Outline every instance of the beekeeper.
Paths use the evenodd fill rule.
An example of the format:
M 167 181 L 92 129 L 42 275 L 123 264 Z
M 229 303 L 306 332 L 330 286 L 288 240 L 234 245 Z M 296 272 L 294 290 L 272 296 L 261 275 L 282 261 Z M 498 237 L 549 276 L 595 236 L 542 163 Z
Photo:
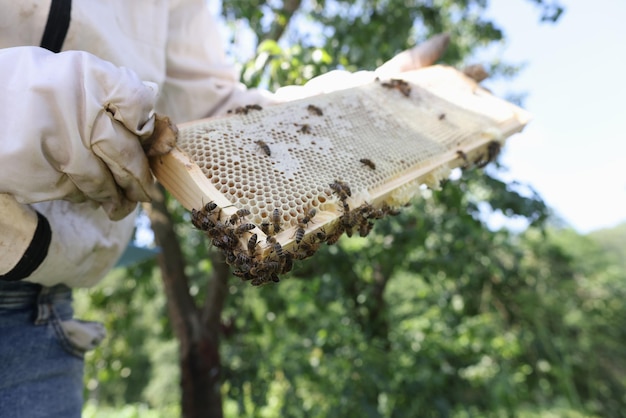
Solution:
M 154 129 L 155 113 L 166 115 L 177 123 L 223 113 L 237 106 L 278 100 L 265 92 L 246 89 L 226 59 L 215 23 L 207 11 L 205 0 L 115 0 L 96 2 L 63 0 L 0 0 L 0 216 L 0 416 L 23 417 L 79 417 L 82 406 L 83 353 L 99 344 L 105 333 L 100 324 L 72 319 L 71 288 L 93 286 L 113 267 L 132 235 L 136 202 L 149 201 L 153 182 L 143 147 Z M 406 57 L 385 67 L 396 71 L 408 62 Z M 434 56 L 413 64 L 427 65 L 438 57 Z

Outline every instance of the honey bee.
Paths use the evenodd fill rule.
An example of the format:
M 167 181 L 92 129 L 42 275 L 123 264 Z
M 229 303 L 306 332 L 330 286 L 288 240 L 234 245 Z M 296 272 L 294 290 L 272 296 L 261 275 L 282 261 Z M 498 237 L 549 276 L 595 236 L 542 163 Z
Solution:
M 348 196 L 352 195 L 350 189 L 345 183 L 338 181 L 333 182 L 335 183 L 328 184 L 331 188 L 338 196 L 342 204 L 344 213 L 346 213 L 350 211 L 349 205 L 347 202 Z
M 204 205 L 201 210 L 192 209 L 192 224 L 201 230 L 205 231 L 210 228 L 214 226 L 214 221 L 209 217 L 218 207 L 218 205 L 212 201 Z M 220 209 L 215 216 L 219 218 Z
M 215 223 L 214 222 L 211 228 L 210 227 L 208 231 L 206 231 L 208 236 L 212 238 L 216 238 L 222 235 L 226 234 L 229 229 L 226 224 L 223 223 L 219 221 Z
M 465 169 L 466 168 L 470 166 L 469 161 L 465 152 L 461 151 L 462 150 L 457 150 L 456 153 L 460 159 L 461 159 L 465 162 L 464 163 L 461 167 Z
M 310 125 L 306 124 L 295 124 L 296 126 L 300 126 L 299 132 L 305 134 L 310 134 L 311 132 L 311 130 Z
M 267 238 L 266 242 L 271 245 L 273 250 L 276 254 L 278 257 L 282 257 L 284 254 L 283 249 L 280 243 L 272 236 L 271 236 Z
M 381 83 L 382 86 L 389 89 L 395 89 L 401 92 L 405 97 L 409 97 L 410 96 L 411 88 L 409 84 L 405 81 L 400 79 L 392 79 L 388 82 L 385 82 Z
M 315 208 L 311 208 L 304 216 L 298 219 L 298 227 L 295 234 L 295 241 L 298 245 L 301 242 L 304 236 L 306 228 L 308 224 L 316 214 L 317 210 Z
M 204 205 L 203 210 L 205 212 L 211 214 L 218 206 L 215 202 L 211 201 Z
M 238 240 L 234 237 L 227 234 L 217 237 L 212 240 L 212 244 L 216 247 L 226 251 L 232 251 L 237 248 Z
M 201 211 L 192 208 L 192 224 L 197 228 L 203 231 L 207 231 L 207 230 L 216 224 L 210 219 L 208 215 Z
M 306 228 L 306 226 L 312 219 L 316 214 L 317 210 L 314 208 L 310 208 L 312 209 L 309 209 L 305 216 L 303 218 L 299 219 L 299 223 L 303 224 Z
M 263 270 L 260 264 L 257 264 L 257 265 L 253 267 L 249 270 L 249 274 L 252 276 L 257 276 L 257 277 L 263 274 Z
M 295 257 L 301 260 L 310 257 L 315 254 L 315 252 L 319 249 L 320 243 L 318 242 L 302 242 L 298 247 Z
M 329 186 L 335 193 L 339 195 L 340 199 L 344 200 L 352 195 L 350 187 L 344 182 L 339 180 L 335 180 L 334 182 L 329 184 Z
M 385 212 L 381 209 L 375 209 L 372 207 L 369 211 L 363 214 L 364 217 L 368 219 L 381 219 L 385 216 Z
M 235 263 L 238 265 L 243 267 L 248 266 L 251 264 L 252 260 L 248 255 L 242 252 L 239 252 L 235 257 Z
M 234 232 L 227 224 L 218 221 L 210 228 L 205 232 L 212 240 L 212 244 L 216 247 L 221 249 L 225 251 L 232 251 L 238 247 L 239 241 Z
M 366 237 L 371 231 L 374 225 L 373 223 L 368 221 L 363 221 L 359 226 L 359 235 L 362 237 Z
M 225 256 L 227 264 L 231 265 L 235 264 L 236 259 L 237 259 L 234 253 L 233 252 L 225 251 Z
M 348 237 L 351 237 L 354 228 L 358 223 L 358 219 L 353 212 L 349 212 L 347 213 L 346 213 L 340 217 L 340 221 L 343 228 Z
M 376 164 L 369 159 L 365 158 L 359 160 L 361 163 L 373 170 L 377 169 L 376 168 Z
M 261 140 L 257 140 L 256 142 L 255 140 L 255 144 L 259 146 L 259 148 L 263 151 L 266 156 L 271 156 L 271 151 L 267 143 Z
M 310 104 L 309 106 L 308 104 L 307 110 L 311 113 L 317 116 L 323 116 L 323 114 L 322 110 L 318 107 L 314 105 Z
M 275 208 L 272 213 L 271 218 L 270 220 L 273 226 L 273 230 L 274 234 L 276 234 L 281 231 L 282 219 L 282 212 L 277 208 Z
M 244 115 L 248 113 L 248 109 L 245 107 L 236 107 L 235 109 L 231 109 L 226 112 L 229 114 L 233 113 L 236 114 L 244 114 Z
M 253 104 L 251 105 L 247 105 L 244 107 L 237 107 L 234 109 L 228 110 L 227 113 L 230 114 L 232 113 L 239 114 L 247 115 L 250 110 L 262 110 L 261 106 L 257 104 Z
M 400 210 L 395 208 L 390 207 L 387 203 L 383 203 L 381 210 L 383 211 L 384 215 L 387 215 L 396 216 L 400 214 Z
M 365 218 L 372 218 L 376 217 L 376 211 L 370 204 L 366 202 L 354 210 L 362 217 Z
M 305 233 L 305 229 L 300 225 L 299 225 L 296 231 L 295 236 L 295 240 L 296 244 L 299 244 L 302 240 L 304 237 Z
M 290 272 L 293 266 L 293 256 L 290 252 L 285 252 L 285 256 L 282 258 L 281 267 L 281 273 L 285 273 Z
M 338 231 L 334 231 L 331 235 L 327 237 L 326 241 L 325 241 L 327 245 L 334 245 L 341 237 L 343 233 L 343 231 L 337 232 Z
M 270 281 L 275 282 L 275 283 L 280 281 L 280 280 L 276 273 L 272 273 L 268 275 L 266 275 L 252 279 L 251 284 L 251 285 L 256 286 L 260 286 L 269 283 Z
M 243 279 L 244 280 L 249 280 L 252 278 L 247 271 L 245 271 L 237 269 L 232 271 L 233 275 L 234 275 Z
M 251 230 L 255 228 L 256 227 L 254 224 L 250 223 L 246 223 L 246 224 L 239 225 L 236 229 L 235 227 L 234 235 L 239 236 L 243 234 L 243 233 Z
M 493 161 L 499 154 L 501 150 L 501 146 L 500 142 L 496 141 L 490 141 L 488 145 L 488 155 L 487 157 L 489 161 Z
M 344 191 L 349 197 L 352 196 L 351 190 L 347 183 L 340 181 L 337 180 L 336 182 L 340 184 L 340 185 Z
M 329 186 L 337 195 L 345 194 L 342 186 L 336 181 L 334 182 L 329 184 Z
M 258 276 L 265 275 L 268 273 L 276 273 L 280 271 L 281 265 L 278 261 L 265 261 L 260 263 L 256 266 L 250 269 L 250 274 Z
M 280 243 L 276 242 L 273 244 L 272 244 L 274 252 L 275 252 L 278 257 L 282 257 L 284 256 L 284 252 L 282 247 Z
M 336 226 L 336 227 L 331 233 L 331 234 L 327 236 L 326 241 L 325 241 L 327 245 L 332 245 L 336 243 L 341 237 L 344 231 L 344 227 L 340 224 Z
M 262 222 L 259 227 L 263 231 L 265 235 L 271 235 L 270 227 L 270 223 L 268 222 Z
M 192 223 L 195 227 L 199 229 L 204 229 L 200 226 L 202 225 L 202 220 L 203 216 L 202 213 L 194 208 L 192 208 L 191 215 L 191 219 Z
M 489 163 L 495 160 L 499 153 L 501 149 L 501 144 L 497 141 L 493 140 L 488 143 L 487 148 L 487 154 L 486 158 L 482 153 L 475 161 L 475 163 L 478 168 L 483 168 Z
M 320 230 L 315 233 L 315 237 L 320 241 L 326 241 L 327 237 L 326 232 L 323 227 Z
M 257 234 L 252 234 L 248 241 L 247 245 L 248 253 L 252 256 L 254 255 L 256 251 L 256 247 L 258 238 Z
M 246 217 L 250 215 L 250 210 L 246 208 L 242 209 L 237 210 L 237 212 L 232 215 L 231 216 L 229 221 L 231 225 L 233 225 L 241 219 Z

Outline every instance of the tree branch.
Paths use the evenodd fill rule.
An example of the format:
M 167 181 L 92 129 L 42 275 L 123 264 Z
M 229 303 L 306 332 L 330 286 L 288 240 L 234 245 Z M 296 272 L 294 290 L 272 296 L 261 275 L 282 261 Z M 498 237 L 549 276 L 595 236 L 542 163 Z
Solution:
M 230 276 L 230 271 L 222 254 L 214 251 L 211 254 L 213 273 L 208 286 L 206 298 L 202 313 L 202 323 L 205 330 L 209 333 L 209 337 L 218 342 L 222 309 L 227 296 L 227 282 Z
M 293 15 L 297 11 L 301 4 L 302 0 L 285 0 L 282 9 L 276 12 L 276 16 L 277 15 L 268 32 L 263 38 L 272 40 L 277 41 L 281 38 L 287 27 Z
M 178 239 L 174 230 L 171 216 L 165 204 L 165 194 L 163 188 L 159 184 L 151 205 L 143 205 L 148 214 L 155 237 L 156 244 L 162 249 L 157 258 L 168 303 L 168 310 L 174 333 L 180 342 L 182 351 L 188 349 L 189 341 L 196 334 L 199 327 L 199 317 L 197 308 L 194 301 L 189 292 L 188 279 L 184 271 L 185 263 Z

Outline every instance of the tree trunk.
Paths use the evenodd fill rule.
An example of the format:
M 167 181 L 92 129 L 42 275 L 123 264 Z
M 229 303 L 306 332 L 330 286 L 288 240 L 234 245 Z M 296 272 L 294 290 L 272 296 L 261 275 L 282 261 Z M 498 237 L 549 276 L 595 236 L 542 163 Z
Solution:
M 162 251 L 157 257 L 168 302 L 168 312 L 174 334 L 179 342 L 182 396 L 182 415 L 187 418 L 212 417 L 223 417 L 220 383 L 219 324 L 226 286 L 225 281 L 228 276 L 228 270 L 218 260 L 214 260 L 214 272 L 209 285 L 209 294 L 204 308 L 201 313 L 189 292 L 188 279 L 184 272 L 185 262 L 178 239 L 175 233 L 171 217 L 165 204 L 165 197 L 163 189 L 159 187 L 160 193 L 147 210 L 155 236 L 155 241 Z

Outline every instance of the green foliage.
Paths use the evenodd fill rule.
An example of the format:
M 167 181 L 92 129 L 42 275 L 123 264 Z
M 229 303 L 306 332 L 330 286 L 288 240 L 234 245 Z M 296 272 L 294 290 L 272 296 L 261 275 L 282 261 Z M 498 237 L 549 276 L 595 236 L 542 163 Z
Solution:
M 469 171 L 434 192 L 428 191 L 397 217 L 378 222 L 368 238 L 344 238 L 299 266 L 279 284 L 257 289 L 232 278 L 222 314 L 221 355 L 225 415 L 235 417 L 408 417 L 463 417 L 498 416 L 545 417 L 622 416 L 626 405 L 626 269 L 623 264 L 624 230 L 583 237 L 572 231 L 545 227 L 550 211 L 531 188 L 497 179 L 497 166 L 487 172 Z M 497 23 L 484 20 L 485 0 L 442 0 L 425 2 L 349 1 L 278 2 L 229 0 L 224 2 L 224 16 L 245 20 L 259 39 L 258 56 L 244 65 L 243 80 L 250 85 L 299 84 L 333 68 L 372 69 L 401 50 L 439 31 L 451 31 L 453 41 L 444 61 L 459 64 L 481 47 L 503 39 Z M 126 270 L 115 270 L 99 287 L 77 293 L 78 312 L 104 322 L 112 335 L 87 358 L 87 416 L 172 416 L 178 412 L 179 392 L 176 345 L 168 325 L 166 301 L 153 260 Z M 172 198 L 168 201 L 187 263 L 191 295 L 202 305 L 211 269 L 207 240 L 190 226 L 189 216 Z M 529 227 L 521 233 L 490 229 L 486 223 L 492 213 L 526 220 Z M 556 3 L 536 0 L 543 20 L 556 20 L 563 9 Z M 495 61 L 503 75 L 513 75 L 515 67 Z
M 346 0 L 302 2 L 284 2 L 227 0 L 223 2 L 223 15 L 228 20 L 242 19 L 256 36 L 258 46 L 256 57 L 243 64 L 242 81 L 249 86 L 262 85 L 274 89 L 284 85 L 300 84 L 313 77 L 337 68 L 353 71 L 358 69 L 373 70 L 402 50 L 412 47 L 436 33 L 450 33 L 452 41 L 442 61 L 453 65 L 461 63 L 482 48 L 503 41 L 503 32 L 496 22 L 485 20 L 484 13 L 489 3 L 484 0 L 451 0 L 431 2 L 412 1 L 400 2 L 388 1 Z M 557 22 L 564 9 L 557 1 L 532 0 L 541 9 L 541 21 Z M 492 77 L 505 76 L 509 77 L 519 72 L 520 66 L 501 62 L 496 56 L 493 61 L 485 64 Z M 292 11 L 293 4 L 299 6 Z
M 596 292 L 608 285 L 596 282 L 597 268 L 589 271 L 594 277 L 571 279 L 581 271 L 568 247 L 578 239 L 582 248 L 593 251 L 582 237 L 566 237 L 567 247 L 561 247 L 562 231 L 543 232 L 533 227 L 518 237 L 505 231 L 488 231 L 477 216 L 471 193 L 461 192 L 470 185 L 478 189 L 476 173 L 470 173 L 456 184 L 449 184 L 431 198 L 419 201 L 398 218 L 376 224 L 375 233 L 366 239 L 352 238 L 315 256 L 315 262 L 295 272 L 294 277 L 274 288 L 258 290 L 233 286 L 232 293 L 245 292 L 245 304 L 235 307 L 242 329 L 226 345 L 226 362 L 235 349 L 237 369 L 227 376 L 227 393 L 232 416 L 483 416 L 499 410 L 504 417 L 533 405 L 549 409 L 561 405 L 569 416 L 607 415 L 618 416 L 623 405 L 626 382 L 622 377 L 624 309 L 619 303 L 626 289 L 623 275 L 602 292 L 601 299 L 612 306 L 602 304 L 599 312 L 580 308 L 598 305 L 589 300 L 586 287 L 592 283 Z M 598 362 L 587 360 L 599 351 L 606 354 Z M 382 296 L 376 291 L 383 280 L 387 283 Z M 513 197 L 503 194 L 498 201 L 506 203 Z M 618 368 L 612 371 L 601 368 L 601 363 Z M 527 211 L 521 213 L 531 219 L 537 215 Z M 527 411 L 525 416 L 539 416 L 543 414 Z M 607 315 L 619 321 L 607 323 Z M 538 201 L 521 207 L 541 205 Z M 249 371 L 255 379 L 244 377 Z
M 276 2 L 259 2 L 223 1 L 223 13 L 228 19 L 236 17 L 245 20 L 259 41 L 256 57 L 244 64 L 243 81 L 249 86 L 266 85 L 273 89 L 285 84 L 300 84 L 313 77 L 336 68 L 353 71 L 359 69 L 373 70 L 402 50 L 409 48 L 437 33 L 448 32 L 453 39 L 443 60 L 452 64 L 458 64 L 478 48 L 501 40 L 503 36 L 500 28 L 492 21 L 487 21 L 482 17 L 487 5 L 485 1 L 475 0 L 428 2 L 358 1 L 352 0 L 318 1 L 303 4 L 292 17 L 286 32 L 280 40 L 274 37 L 277 32 L 274 26 L 262 22 L 281 22 L 285 15 L 285 7 L 271 7 Z M 505 71 L 511 67 L 494 64 L 492 71 Z M 263 10 L 264 14 L 260 15 L 258 10 Z
M 98 287 L 74 292 L 76 310 L 79 317 L 103 322 L 109 333 L 104 343 L 94 351 L 88 353 L 86 359 L 86 399 L 93 399 L 104 404 L 121 405 L 131 402 L 143 402 L 156 399 L 159 404 L 176 404 L 180 398 L 177 382 L 171 382 L 162 392 L 155 395 L 153 387 L 157 382 L 152 383 L 147 391 L 146 384 L 152 379 L 159 376 L 164 369 L 171 370 L 171 380 L 177 380 L 178 369 L 169 360 L 177 356 L 177 348 L 166 319 L 165 296 L 162 290 L 153 262 L 147 262 L 126 270 L 116 269 Z M 165 367 L 160 366 L 165 352 L 168 357 Z
M 626 270 L 626 221 L 612 228 L 599 230 L 589 233 L 589 237 L 598 245 L 598 252 L 603 252 L 608 259 L 614 262 L 623 269 Z
M 152 409 L 144 404 L 129 404 L 119 408 L 103 407 L 94 402 L 88 402 L 83 410 L 82 418 L 170 418 L 180 415 L 180 409 L 176 406 L 171 406 L 166 408 Z

